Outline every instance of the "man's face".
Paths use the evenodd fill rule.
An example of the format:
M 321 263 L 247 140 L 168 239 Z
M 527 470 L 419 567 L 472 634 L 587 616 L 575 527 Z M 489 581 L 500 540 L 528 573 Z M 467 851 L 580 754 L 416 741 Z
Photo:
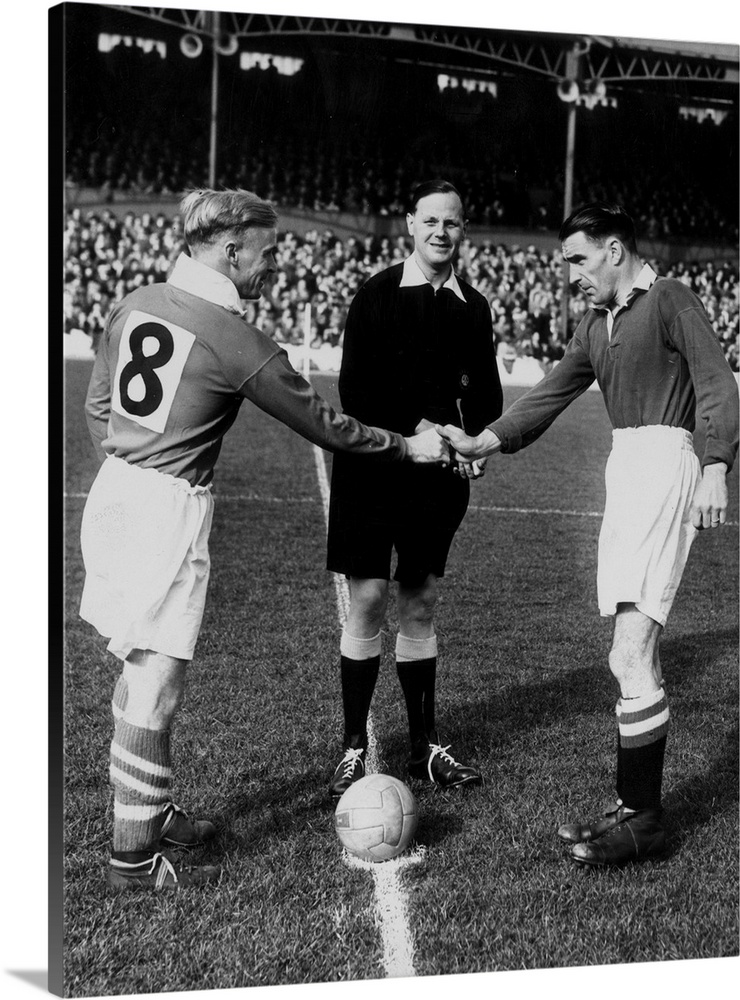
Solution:
M 576 284 L 587 297 L 592 306 L 607 307 L 614 301 L 617 291 L 618 270 L 613 263 L 613 250 L 612 243 L 608 238 L 601 244 L 594 242 L 581 232 L 577 232 L 566 239 L 562 246 L 563 257 L 569 264 L 569 283 Z
M 414 213 L 407 213 L 408 231 L 414 241 L 415 251 L 423 272 L 438 273 L 447 269 L 457 253 L 465 233 L 462 204 L 459 197 L 453 193 L 433 193 L 420 199 Z
M 276 229 L 252 228 L 244 233 L 242 245 L 237 251 L 237 262 L 233 279 L 241 299 L 259 299 L 263 286 L 269 275 L 277 271 L 275 256 L 277 245 Z

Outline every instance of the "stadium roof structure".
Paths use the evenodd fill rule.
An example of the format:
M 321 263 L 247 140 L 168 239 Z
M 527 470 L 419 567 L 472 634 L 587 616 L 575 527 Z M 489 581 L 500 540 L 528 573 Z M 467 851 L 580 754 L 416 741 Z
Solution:
M 173 8 L 103 5 L 112 10 L 149 19 L 214 42 L 226 54 L 233 51 L 240 41 L 262 42 L 268 37 L 273 48 L 320 38 L 331 43 L 340 52 L 364 40 L 375 46 L 378 55 L 380 42 L 394 58 L 423 65 L 497 75 L 533 74 L 559 82 L 572 80 L 575 73 L 584 86 L 600 83 L 618 87 L 639 85 L 643 89 L 678 81 L 685 86 L 686 96 L 709 102 L 738 99 L 738 46 L 727 44 L 535 32 L 386 22 L 301 15 L 201 11 Z

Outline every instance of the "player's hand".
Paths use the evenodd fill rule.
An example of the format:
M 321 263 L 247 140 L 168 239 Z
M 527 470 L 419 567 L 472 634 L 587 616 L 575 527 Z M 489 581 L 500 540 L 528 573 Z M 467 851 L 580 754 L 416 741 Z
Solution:
M 702 478 L 698 486 L 693 499 L 691 514 L 691 522 L 697 529 L 716 528 L 725 523 L 726 519 L 728 502 L 728 493 L 726 481 L 727 467 L 725 463 L 715 463 L 704 468 Z
M 450 465 L 450 453 L 448 444 L 433 427 L 411 437 L 405 438 L 408 450 L 408 458 L 415 463 Z
M 473 480 L 481 478 L 485 473 L 487 462 L 487 458 L 477 459 L 472 462 L 459 461 L 453 464 L 453 472 L 463 478 Z
M 450 424 L 442 426 L 436 424 L 436 430 L 450 445 L 454 449 L 456 458 L 459 463 L 471 463 L 477 459 L 481 459 L 500 450 L 501 444 L 500 440 L 494 432 L 486 428 L 478 435 L 474 437 L 469 436 L 462 429 Z

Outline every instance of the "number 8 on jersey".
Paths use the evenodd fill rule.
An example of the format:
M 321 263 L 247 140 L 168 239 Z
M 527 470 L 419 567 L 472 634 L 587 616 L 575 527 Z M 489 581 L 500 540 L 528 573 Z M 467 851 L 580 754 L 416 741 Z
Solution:
M 111 404 L 113 410 L 155 432 L 163 433 L 187 358 L 195 340 L 194 334 L 159 317 L 133 310 L 127 319 L 121 336 Z

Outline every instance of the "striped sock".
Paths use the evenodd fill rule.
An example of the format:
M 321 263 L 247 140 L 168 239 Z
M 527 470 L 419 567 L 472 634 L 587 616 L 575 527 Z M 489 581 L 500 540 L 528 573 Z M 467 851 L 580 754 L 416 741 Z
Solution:
M 165 808 L 170 799 L 169 789 L 171 774 L 169 731 L 144 729 L 133 725 L 120 718 L 117 723 L 111 747 L 110 766 L 110 778 L 114 791 L 114 823 L 113 852 L 136 852 L 157 849 Z
M 669 725 L 669 707 L 663 687 L 654 692 L 637 698 L 620 698 L 616 707 L 619 736 L 617 763 L 617 794 L 626 807 L 635 810 L 649 808 L 660 808 L 664 757 Z

